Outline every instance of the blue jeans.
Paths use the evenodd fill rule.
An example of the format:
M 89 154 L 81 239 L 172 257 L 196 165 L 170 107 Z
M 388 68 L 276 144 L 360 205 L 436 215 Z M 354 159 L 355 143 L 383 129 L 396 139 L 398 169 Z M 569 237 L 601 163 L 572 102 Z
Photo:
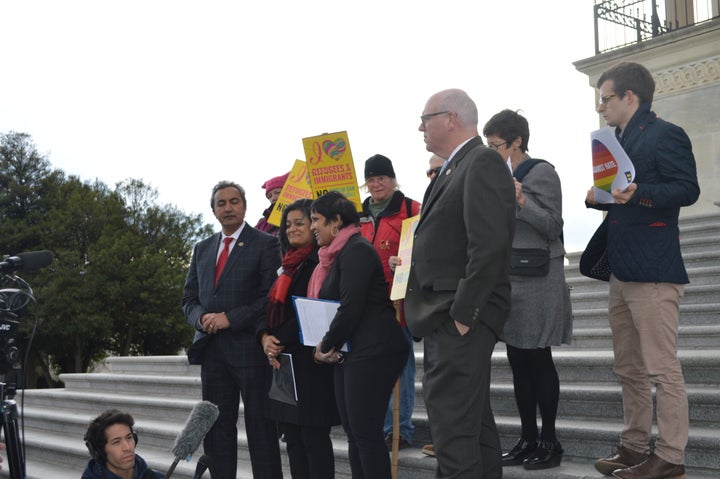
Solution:
M 407 327 L 401 327 L 411 347 L 407 362 L 400 377 L 400 408 L 399 412 L 400 434 L 411 445 L 415 427 L 412 422 L 412 413 L 414 408 L 415 390 L 415 376 L 416 370 L 415 359 L 413 351 L 413 339 Z M 392 434 L 393 428 L 393 407 L 394 397 L 391 395 L 385 419 L 384 428 L 384 432 L 386 436 Z

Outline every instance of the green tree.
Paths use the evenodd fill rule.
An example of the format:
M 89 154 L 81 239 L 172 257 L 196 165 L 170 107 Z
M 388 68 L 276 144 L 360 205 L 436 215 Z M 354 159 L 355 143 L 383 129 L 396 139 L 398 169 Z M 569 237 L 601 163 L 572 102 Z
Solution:
M 48 161 L 38 153 L 28 134 L 11 132 L 0 137 L 0 249 L 9 253 L 46 249 L 54 252 L 54 262 L 50 267 L 34 273 L 23 272 L 23 277 L 33 286 L 39 320 L 36 328 L 33 308 L 27 308 L 25 317 L 21 319 L 18 340 L 21 350 L 31 352 L 26 364 L 31 387 L 34 383 L 34 373 L 41 375 L 50 385 L 58 372 L 85 372 L 92 364 L 108 355 L 136 355 L 173 354 L 190 343 L 193 331 L 186 323 L 179 308 L 183 284 L 194 242 L 211 233 L 211 226 L 202 224 L 201 216 L 188 216 L 173 207 L 157 205 L 157 191 L 138 180 L 132 179 L 118 184 L 113 191 L 101 182 L 87 183 L 74 176 L 67 177 L 61 170 L 52 170 Z M 33 344 L 28 344 L 35 328 Z

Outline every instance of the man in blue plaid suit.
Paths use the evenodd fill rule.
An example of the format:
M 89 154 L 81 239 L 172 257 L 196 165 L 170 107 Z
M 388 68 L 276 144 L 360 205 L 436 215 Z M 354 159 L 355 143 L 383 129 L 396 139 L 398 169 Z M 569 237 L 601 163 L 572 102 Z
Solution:
M 276 278 L 281 259 L 278 239 L 255 229 L 245 222 L 246 200 L 244 189 L 233 182 L 220 182 L 212 189 L 211 204 L 213 211 L 223 230 L 200 242 L 195 246 L 183 293 L 182 308 L 187 320 L 196 330 L 193 344 L 188 350 L 188 358 L 191 364 L 201 364 L 202 398 L 218 406 L 220 413 L 217 421 L 205 437 L 204 452 L 211 457 L 210 470 L 212 479 L 235 479 L 237 471 L 237 424 L 240 395 L 243 401 L 245 425 L 254 478 L 269 479 L 282 478 L 278 439 L 275 423 L 268 421 L 263 414 L 264 403 L 267 396 L 267 359 L 255 338 L 255 324 L 265 315 L 268 291 Z

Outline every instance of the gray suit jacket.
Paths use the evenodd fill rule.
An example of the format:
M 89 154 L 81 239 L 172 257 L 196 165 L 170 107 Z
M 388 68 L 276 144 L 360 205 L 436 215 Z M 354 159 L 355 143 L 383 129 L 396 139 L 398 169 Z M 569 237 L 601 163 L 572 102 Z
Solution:
M 415 337 L 422 337 L 431 333 L 445 320 L 452 319 L 471 327 L 481 320 L 500 337 L 510 306 L 509 261 L 515 221 L 515 201 L 514 185 L 508 168 L 498 153 L 482 145 L 482 140 L 476 136 L 460 149 L 437 180 L 424 205 L 415 233 L 411 268 L 405 302 L 408 327 Z
M 203 350 L 211 340 L 215 340 L 215 347 L 220 347 L 228 364 L 233 366 L 244 367 L 266 364 L 266 359 L 255 339 L 255 327 L 265 315 L 269 290 L 276 278 L 281 262 L 279 243 L 277 238 L 255 229 L 246 223 L 228 258 L 217 285 L 213 285 L 217 253 L 222 236 L 219 232 L 195 246 L 184 289 L 182 308 L 188 323 L 196 329 L 193 345 L 187 352 L 191 364 L 199 364 Z M 207 312 L 226 312 L 231 325 L 229 329 L 221 330 L 215 335 L 206 335 L 202 330 L 200 319 Z

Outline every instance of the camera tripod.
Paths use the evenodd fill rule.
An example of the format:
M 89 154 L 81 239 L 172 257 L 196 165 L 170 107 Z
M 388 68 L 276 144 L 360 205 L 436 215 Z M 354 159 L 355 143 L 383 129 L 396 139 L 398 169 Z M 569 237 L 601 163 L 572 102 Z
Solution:
M 2 425 L 3 436 L 5 441 L 10 479 L 26 479 L 24 455 L 19 435 L 17 405 L 15 401 L 10 399 L 6 399 L 6 384 L 0 381 L 0 396 L 3 400 L 0 403 L 0 421 Z

